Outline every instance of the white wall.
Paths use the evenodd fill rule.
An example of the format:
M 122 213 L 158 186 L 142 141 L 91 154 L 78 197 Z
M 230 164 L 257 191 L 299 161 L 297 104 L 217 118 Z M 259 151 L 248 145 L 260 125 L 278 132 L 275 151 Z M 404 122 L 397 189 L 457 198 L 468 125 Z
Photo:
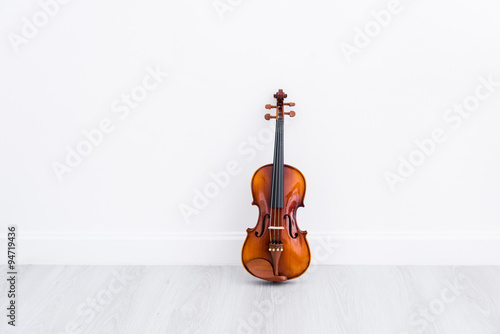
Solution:
M 272 141 L 251 153 L 250 137 L 266 134 L 271 123 L 264 120 L 265 106 L 279 87 L 284 89 L 298 114 L 285 125 L 285 161 L 303 171 L 307 181 L 306 207 L 298 212 L 299 227 L 308 230 L 313 244 L 326 238 L 339 239 L 336 250 L 318 263 L 425 263 L 500 264 L 493 253 L 500 248 L 500 86 L 480 87 L 485 77 L 500 82 L 499 1 L 362 1 L 71 1 L 67 4 L 45 6 L 52 16 L 44 15 L 38 2 L 25 0 L 1 4 L 0 119 L 0 219 L 2 226 L 17 224 L 20 231 L 20 258 L 26 263 L 237 263 L 245 228 L 255 225 L 258 210 L 251 206 L 250 181 L 253 171 L 272 160 Z M 211 182 L 210 174 L 225 170 L 229 162 L 238 165 L 227 186 L 187 220 L 182 217 L 180 208 L 193 205 L 194 194 Z M 98 128 L 108 130 L 101 143 L 59 180 L 53 168 L 54 161 L 66 165 L 67 147 L 75 149 L 85 138 L 81 131 Z M 385 173 L 398 173 L 399 156 L 418 158 L 416 142 L 433 136 L 443 139 L 416 169 L 392 190 Z M 127 108 L 120 99 L 131 92 L 148 94 L 134 109 Z M 474 110 L 462 116 L 448 109 L 465 102 Z M 356 29 L 374 28 L 368 42 Z M 386 22 L 382 28 L 374 22 L 373 10 Z M 163 72 L 156 79 L 146 77 L 151 71 Z M 25 19 L 43 26 L 31 30 Z M 341 48 L 354 52 L 348 58 Z

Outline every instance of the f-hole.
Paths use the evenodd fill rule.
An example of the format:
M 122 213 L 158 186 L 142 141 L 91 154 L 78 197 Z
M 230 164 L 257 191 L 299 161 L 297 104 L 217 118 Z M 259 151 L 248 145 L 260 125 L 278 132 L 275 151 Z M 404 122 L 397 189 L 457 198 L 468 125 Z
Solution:
M 269 214 L 265 214 L 262 221 L 261 226 L 262 226 L 260 235 L 259 235 L 257 230 L 255 233 L 256 237 L 260 238 L 264 234 L 265 228 L 265 221 L 266 217 L 270 218 L 270 215 Z
M 288 221 L 289 225 L 288 229 L 290 236 L 292 239 L 296 239 L 298 237 L 298 233 L 294 233 L 296 234 L 292 235 L 292 224 L 290 216 L 287 213 L 284 217 L 285 219 L 288 218 Z

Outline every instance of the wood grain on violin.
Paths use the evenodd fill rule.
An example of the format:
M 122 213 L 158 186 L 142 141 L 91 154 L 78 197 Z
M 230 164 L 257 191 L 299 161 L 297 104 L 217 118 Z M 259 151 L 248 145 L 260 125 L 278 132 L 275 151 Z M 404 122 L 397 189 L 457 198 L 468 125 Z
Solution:
M 247 229 L 247 236 L 242 249 L 242 263 L 246 270 L 255 277 L 270 281 L 283 281 L 299 277 L 306 271 L 310 263 L 310 249 L 306 237 L 307 232 L 299 229 L 296 219 L 297 208 L 304 206 L 304 199 L 306 188 L 306 182 L 304 176 L 297 168 L 284 164 L 284 115 L 295 116 L 295 111 L 285 112 L 284 106 L 294 106 L 296 103 L 283 103 L 287 95 L 280 89 L 274 96 L 277 101 L 276 105 L 266 105 L 266 109 L 276 108 L 276 115 L 265 114 L 265 120 L 276 119 L 276 127 L 273 164 L 269 164 L 261 167 L 254 173 L 251 183 L 253 202 L 259 209 L 259 217 L 255 227 Z

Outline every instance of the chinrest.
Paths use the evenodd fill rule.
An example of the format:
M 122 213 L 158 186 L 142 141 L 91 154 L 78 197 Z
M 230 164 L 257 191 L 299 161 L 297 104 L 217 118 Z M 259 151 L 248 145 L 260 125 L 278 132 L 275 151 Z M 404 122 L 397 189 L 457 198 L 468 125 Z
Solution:
M 246 265 L 248 269 L 254 276 L 270 281 L 284 281 L 288 280 L 286 276 L 275 276 L 273 272 L 273 267 L 270 261 L 263 259 L 259 258 L 257 259 L 253 259 L 247 262 Z

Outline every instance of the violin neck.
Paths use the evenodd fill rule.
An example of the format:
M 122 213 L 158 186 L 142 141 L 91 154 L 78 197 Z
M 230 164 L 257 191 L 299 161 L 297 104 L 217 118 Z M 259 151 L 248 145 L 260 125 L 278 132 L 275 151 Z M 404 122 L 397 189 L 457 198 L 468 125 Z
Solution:
M 275 141 L 274 146 L 273 171 L 272 179 L 271 202 L 271 208 L 284 208 L 284 123 L 283 119 L 276 119 Z

